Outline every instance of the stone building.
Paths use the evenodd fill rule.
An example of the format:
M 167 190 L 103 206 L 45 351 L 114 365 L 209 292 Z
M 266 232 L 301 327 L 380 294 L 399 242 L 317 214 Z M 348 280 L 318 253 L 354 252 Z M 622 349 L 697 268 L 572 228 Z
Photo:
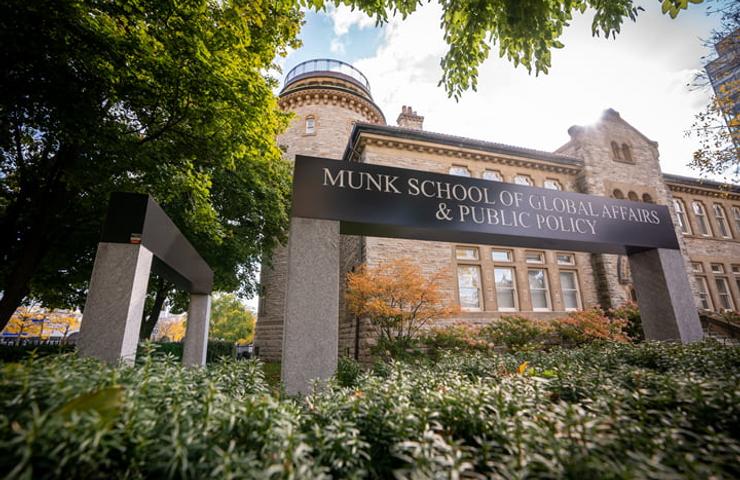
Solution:
M 667 205 L 671 210 L 698 307 L 710 310 L 735 310 L 740 300 L 740 187 L 723 188 L 719 183 L 661 173 L 658 145 L 629 124 L 615 110 L 606 110 L 598 123 L 589 127 L 574 126 L 569 129 L 570 140 L 553 153 L 427 131 L 423 129 L 424 117 L 406 105 L 396 119 L 397 126 L 389 126 L 373 99 L 366 76 L 346 63 L 330 60 L 314 60 L 300 64 L 288 73 L 280 98 L 281 107 L 296 113 L 288 130 L 278 139 L 288 158 L 300 154 L 472 177 Z M 460 305 L 461 314 L 444 322 L 465 321 L 485 324 L 511 312 L 540 319 L 553 319 L 571 311 L 599 305 L 607 309 L 635 297 L 625 256 L 385 238 L 341 236 L 340 278 L 362 263 L 376 265 L 400 257 L 412 258 L 427 272 L 448 271 L 442 290 L 449 300 Z M 262 272 L 262 286 L 255 342 L 263 359 L 278 360 L 281 354 L 286 275 L 285 249 L 280 249 Z M 366 356 L 373 337 L 369 324 L 348 314 L 341 297 L 339 313 L 339 355 Z

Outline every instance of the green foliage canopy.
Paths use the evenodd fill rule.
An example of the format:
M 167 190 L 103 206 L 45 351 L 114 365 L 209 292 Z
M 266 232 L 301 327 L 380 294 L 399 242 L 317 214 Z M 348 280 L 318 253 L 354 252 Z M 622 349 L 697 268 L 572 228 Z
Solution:
M 254 331 L 256 320 L 251 311 L 246 308 L 234 294 L 227 293 L 214 295 L 213 299 L 209 329 L 209 338 L 232 342 L 251 343 L 254 335 Z
M 109 193 L 115 190 L 151 193 L 215 270 L 216 289 L 250 291 L 254 284 L 254 264 L 282 238 L 287 219 L 290 170 L 274 140 L 287 124 L 288 115 L 280 112 L 275 97 L 274 59 L 296 45 L 302 15 L 293 0 L 168 1 L 152 0 L 44 0 L 33 2 L 10 0 L 0 4 L 0 185 L 0 288 L 5 292 L 0 305 L 0 324 L 28 293 L 50 305 L 80 305 L 89 274 Z

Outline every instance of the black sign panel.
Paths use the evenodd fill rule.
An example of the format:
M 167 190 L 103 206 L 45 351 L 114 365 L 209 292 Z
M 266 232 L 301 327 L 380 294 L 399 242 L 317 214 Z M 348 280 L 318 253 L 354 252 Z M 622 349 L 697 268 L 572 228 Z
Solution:
M 602 253 L 626 253 L 655 248 L 679 249 L 669 210 L 664 206 L 505 183 L 370 164 L 297 156 L 295 164 L 292 216 L 341 221 L 341 233 L 345 234 L 452 242 L 584 251 Z

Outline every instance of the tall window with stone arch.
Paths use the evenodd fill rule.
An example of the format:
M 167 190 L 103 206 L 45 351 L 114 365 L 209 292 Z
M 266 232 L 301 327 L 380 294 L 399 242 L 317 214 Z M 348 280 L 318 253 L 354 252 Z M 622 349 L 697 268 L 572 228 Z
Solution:
M 714 213 L 719 233 L 722 237 L 727 238 L 733 238 L 731 233 L 728 225 L 725 211 L 722 205 L 716 202 L 713 206 Z
M 740 233 L 740 207 L 736 206 L 733 206 L 732 208 L 735 225 L 736 232 Z
M 619 145 L 614 141 L 612 141 L 611 144 L 612 151 L 614 160 L 621 161 L 622 159 Z
M 466 177 L 471 177 L 471 173 L 469 169 L 467 167 L 458 165 L 452 165 L 449 169 L 449 174 L 452 175 Z
M 630 162 L 632 163 L 634 161 L 632 156 L 631 149 L 625 142 L 623 145 L 622 143 L 622 156 L 624 161 L 626 162 Z
M 613 198 L 618 199 L 623 199 L 625 198 L 623 192 L 619 189 L 614 189 L 612 193 Z
M 305 134 L 308 135 L 314 135 L 316 130 L 316 121 L 315 117 L 316 116 L 310 115 L 305 118 Z
M 679 228 L 683 234 L 691 234 L 691 230 L 687 219 L 685 206 L 682 200 L 676 199 L 673 200 L 674 208 L 676 213 L 676 217 Z
M 708 223 L 706 216 L 706 211 L 704 205 L 699 201 L 693 201 L 692 206 L 693 212 L 695 217 L 699 232 L 703 236 L 711 236 L 712 234 L 711 229 Z
M 521 174 L 519 174 L 514 177 L 514 183 L 518 185 L 534 186 L 534 183 L 532 179 L 532 178 L 527 175 Z

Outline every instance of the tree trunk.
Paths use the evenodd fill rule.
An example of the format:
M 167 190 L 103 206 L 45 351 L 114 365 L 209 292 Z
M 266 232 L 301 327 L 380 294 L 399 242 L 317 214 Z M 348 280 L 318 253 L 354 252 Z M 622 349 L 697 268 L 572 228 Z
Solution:
M 172 287 L 170 283 L 160 276 L 157 280 L 155 298 L 152 308 L 148 315 L 145 315 L 142 321 L 139 338 L 142 340 L 146 340 L 150 337 L 159 318 L 159 316 L 165 301 Z

